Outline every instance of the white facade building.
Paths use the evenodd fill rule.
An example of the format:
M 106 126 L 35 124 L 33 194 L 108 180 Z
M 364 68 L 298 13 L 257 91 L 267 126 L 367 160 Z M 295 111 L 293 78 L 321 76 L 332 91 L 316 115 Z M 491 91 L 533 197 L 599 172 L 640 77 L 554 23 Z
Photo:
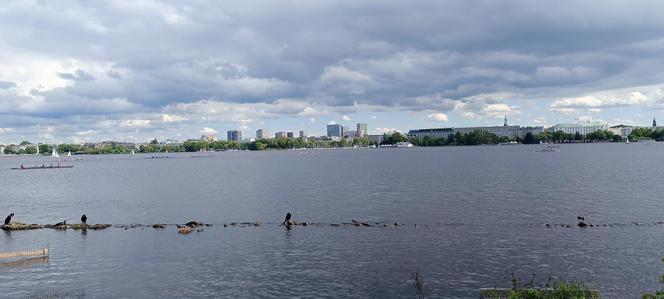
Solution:
M 549 128 L 548 131 L 552 132 L 556 132 L 560 131 L 567 134 L 576 134 L 577 132 L 583 135 L 589 134 L 597 131 L 604 130 L 608 130 L 608 124 L 603 122 L 597 121 L 593 121 L 591 122 L 571 124 L 558 124 L 554 126 Z
M 624 139 L 628 137 L 634 129 L 639 127 L 624 125 L 620 124 L 622 125 L 613 126 L 608 129 L 611 132 L 622 137 Z

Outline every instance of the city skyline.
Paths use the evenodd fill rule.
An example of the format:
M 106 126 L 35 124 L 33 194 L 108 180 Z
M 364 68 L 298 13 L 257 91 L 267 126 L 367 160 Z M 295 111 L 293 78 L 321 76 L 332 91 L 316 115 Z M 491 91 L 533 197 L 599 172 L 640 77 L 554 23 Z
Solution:
M 324 135 L 326 123 L 370 123 L 372 135 L 396 129 L 403 132 L 415 128 L 458 127 L 500 125 L 504 115 L 523 126 L 549 126 L 589 117 L 612 124 L 649 125 L 649 119 L 664 117 L 664 57 L 664 22 L 657 13 L 664 5 L 655 1 L 634 3 L 610 2 L 600 6 L 568 0 L 549 4 L 514 1 L 469 3 L 465 1 L 423 1 L 418 4 L 338 1 L 264 3 L 259 11 L 252 11 L 257 5 L 241 1 L 177 3 L 159 1 L 118 3 L 54 2 L 25 2 L 6 3 L 0 11 L 0 32 L 3 37 L 0 54 L 0 144 L 40 139 L 50 143 L 113 140 L 183 139 L 215 131 L 242 130 L 247 137 L 261 127 L 275 131 L 306 131 L 311 135 Z M 504 18 L 485 18 L 496 11 L 510 11 Z

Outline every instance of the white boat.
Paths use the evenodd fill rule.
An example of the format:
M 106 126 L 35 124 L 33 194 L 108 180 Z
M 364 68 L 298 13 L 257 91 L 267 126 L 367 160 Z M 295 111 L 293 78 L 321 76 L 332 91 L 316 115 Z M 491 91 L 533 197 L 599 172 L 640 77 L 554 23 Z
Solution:
M 409 148 L 413 147 L 413 144 L 409 142 L 400 142 L 396 144 L 396 147 L 401 148 Z
M 52 155 L 50 156 L 55 157 L 60 157 L 60 156 L 56 149 L 56 148 L 55 144 L 52 148 Z

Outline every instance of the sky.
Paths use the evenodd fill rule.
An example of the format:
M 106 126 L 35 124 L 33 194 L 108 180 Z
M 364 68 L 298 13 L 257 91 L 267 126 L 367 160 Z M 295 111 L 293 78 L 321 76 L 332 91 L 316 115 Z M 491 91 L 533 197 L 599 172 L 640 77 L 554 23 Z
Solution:
M 664 2 L 658 1 L 487 1 L 445 0 L 399 1 L 315 0 L 233 1 L 65 1 L 5 1 L 0 6 L 0 143 L 17 143 L 23 140 L 50 143 L 112 140 L 142 142 L 155 138 L 183 140 L 214 132 L 225 138 L 226 130 L 242 130 L 245 137 L 253 137 L 256 129 L 263 128 L 272 132 L 305 130 L 310 135 L 324 135 L 326 125 L 332 122 L 352 126 L 359 122 L 368 124 L 370 133 L 422 128 L 501 125 L 506 115 L 510 124 L 546 126 L 592 119 L 615 124 L 649 125 L 654 117 L 664 119 Z

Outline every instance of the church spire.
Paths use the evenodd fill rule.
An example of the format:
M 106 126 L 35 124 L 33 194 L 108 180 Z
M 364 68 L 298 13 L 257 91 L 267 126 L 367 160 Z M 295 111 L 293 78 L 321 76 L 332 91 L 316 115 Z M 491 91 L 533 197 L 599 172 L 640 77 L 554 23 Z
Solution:
M 657 125 L 655 117 L 653 117 L 653 120 L 652 127 L 657 127 Z
M 508 126 L 508 124 L 506 115 L 505 113 L 504 122 L 503 126 L 504 124 L 504 126 Z

